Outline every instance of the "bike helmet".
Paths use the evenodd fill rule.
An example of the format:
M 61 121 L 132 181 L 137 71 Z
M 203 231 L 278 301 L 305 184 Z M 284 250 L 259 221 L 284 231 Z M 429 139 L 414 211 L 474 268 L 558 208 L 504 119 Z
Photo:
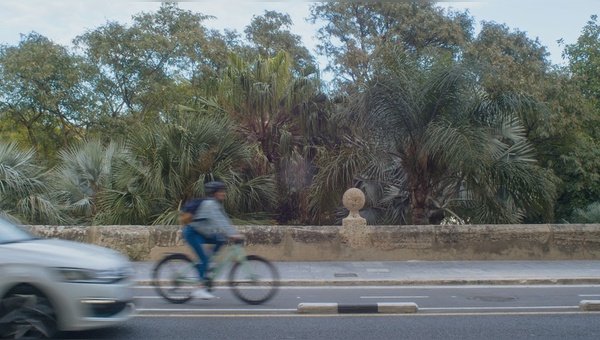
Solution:
M 218 191 L 226 191 L 227 187 L 225 183 L 216 181 L 212 181 L 214 182 L 209 182 L 204 184 L 205 193 L 208 194 L 212 194 Z

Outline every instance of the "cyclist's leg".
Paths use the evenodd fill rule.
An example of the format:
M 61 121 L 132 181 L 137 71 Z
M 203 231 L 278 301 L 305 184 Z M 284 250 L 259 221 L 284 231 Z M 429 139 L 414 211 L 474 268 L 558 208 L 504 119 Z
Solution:
M 195 231 L 193 227 L 189 226 L 186 226 L 182 234 L 182 235 L 188 244 L 195 252 L 200 260 L 196 266 L 198 271 L 200 280 L 203 281 L 205 272 L 208 264 L 209 258 L 205 252 L 202 245 L 207 243 L 205 239 L 202 235 Z
M 213 254 L 216 254 L 221 247 L 225 244 L 227 243 L 227 238 L 225 235 L 217 233 L 216 233 L 212 235 L 211 243 L 212 243 L 215 245 L 213 250 Z

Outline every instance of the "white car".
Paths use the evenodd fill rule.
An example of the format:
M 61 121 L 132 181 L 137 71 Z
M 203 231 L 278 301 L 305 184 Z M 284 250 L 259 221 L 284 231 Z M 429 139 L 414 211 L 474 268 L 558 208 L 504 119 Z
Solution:
M 104 247 L 57 239 L 37 238 L 11 223 L 0 218 L 0 338 L 41 337 L 51 337 L 58 331 L 69 331 L 90 329 L 113 325 L 125 321 L 135 313 L 135 307 L 133 302 L 132 283 L 133 269 L 128 259 L 118 252 Z

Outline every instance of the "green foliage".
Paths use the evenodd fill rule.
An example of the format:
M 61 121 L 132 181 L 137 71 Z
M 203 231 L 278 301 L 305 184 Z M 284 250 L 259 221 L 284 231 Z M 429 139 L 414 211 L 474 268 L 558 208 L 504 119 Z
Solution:
M 247 39 L 258 52 L 257 54 L 251 54 L 246 56 L 247 59 L 261 57 L 265 58 L 274 57 L 279 51 L 286 51 L 292 58 L 296 74 L 300 75 L 313 73 L 316 68 L 315 60 L 306 47 L 302 45 L 302 41 L 300 36 L 290 32 L 293 22 L 288 14 L 283 14 L 273 11 L 265 11 L 263 15 L 259 16 L 253 16 L 251 23 L 244 29 Z
M 586 207 L 585 209 L 575 209 L 575 210 L 569 219 L 568 223 L 600 223 L 600 202 L 594 202 Z
M 205 102 L 213 105 L 228 116 L 235 124 L 238 134 L 259 152 L 256 167 L 262 174 L 275 176 L 278 193 L 277 198 L 279 205 L 277 209 L 278 221 L 282 223 L 299 218 L 299 205 L 305 206 L 300 200 L 303 192 L 310 182 L 310 172 L 311 153 L 309 140 L 318 135 L 323 121 L 322 108 L 326 98 L 321 92 L 319 79 L 313 75 L 294 76 L 291 57 L 285 52 L 280 52 L 272 58 L 259 58 L 252 62 L 248 62 L 236 54 L 230 54 L 230 66 L 223 71 L 215 100 Z
M 375 143 L 371 144 L 355 135 L 346 135 L 339 140 L 331 139 L 329 143 L 319 147 L 315 161 L 316 173 L 312 180 L 308 196 L 308 208 L 313 221 L 319 224 L 334 224 L 339 222 L 341 203 L 341 198 L 347 189 L 354 186 L 360 180 L 364 180 L 361 176 L 370 165 L 381 160 L 381 157 L 387 157 L 377 152 Z M 367 203 L 370 209 L 364 210 L 360 213 L 371 222 L 375 222 L 374 218 L 367 218 L 372 215 L 370 210 L 376 209 L 376 200 L 367 192 Z
M 593 102 L 581 92 L 568 75 L 562 74 L 554 78 L 553 92 L 549 93 L 549 97 L 553 98 L 553 109 L 551 114 L 559 118 L 552 122 L 552 128 L 547 135 L 538 134 L 538 138 L 532 138 L 533 142 L 538 145 L 537 150 L 541 164 L 545 167 L 552 170 L 561 180 L 558 190 L 556 216 L 557 220 L 568 219 L 575 208 L 582 208 L 600 199 L 600 114 L 594 107 Z
M 338 90 L 353 93 L 356 89 L 363 90 L 376 69 L 376 61 L 381 50 L 394 48 L 404 53 L 417 56 L 429 54 L 455 56 L 460 52 L 460 47 L 471 39 L 473 29 L 472 20 L 467 13 L 452 12 L 448 13 L 433 3 L 425 2 L 326 2 L 311 4 L 311 23 L 323 22 L 324 26 L 318 29 L 318 38 L 320 43 L 317 47 L 318 54 L 324 56 L 329 60 L 326 70 L 333 73 Z
M 600 25 L 597 15 L 592 15 L 590 19 L 583 28 L 581 34 L 576 43 L 572 44 L 566 46 L 563 55 L 569 59 L 569 69 L 573 76 L 575 81 L 580 87 L 583 93 L 587 96 L 594 99 L 600 109 L 600 80 L 598 77 L 598 67 L 600 64 Z
M 84 80 L 80 59 L 72 54 L 65 48 L 36 33 L 32 33 L 23 37 L 18 46 L 0 48 L 0 114 L 6 127 L 26 131 L 28 145 L 34 148 L 47 158 L 52 157 L 60 147 L 66 146 L 80 138 L 83 132 L 81 128 L 87 124 L 89 117 L 85 109 L 90 103 L 90 99 L 81 90 Z
M 251 150 L 238 139 L 229 128 L 231 122 L 206 113 L 187 113 L 168 121 L 158 121 L 132 133 L 126 144 L 130 154 L 121 158 L 114 164 L 111 179 L 111 189 L 100 193 L 98 200 L 98 207 L 101 212 L 95 216 L 94 224 L 175 224 L 179 208 L 186 201 L 194 197 L 203 196 L 203 183 L 216 180 L 226 182 L 230 190 L 224 207 L 238 219 L 248 219 L 265 218 L 264 214 L 274 202 L 274 184 L 271 177 L 258 175 L 248 166 L 252 156 Z
M 126 125 L 136 124 L 140 126 L 148 120 L 156 119 L 176 103 L 183 103 L 195 94 L 188 85 L 183 88 L 179 85 L 199 82 L 216 75 L 216 68 L 226 60 L 225 45 L 220 36 L 210 32 L 201 24 L 211 17 L 186 11 L 165 3 L 156 13 L 142 13 L 133 17 L 131 28 L 113 21 L 75 38 L 75 45 L 82 50 L 95 76 L 90 84 L 97 95 L 101 106 L 101 113 L 108 119 L 101 121 L 110 131 L 119 131 L 119 122 L 125 119 Z
M 597 136 L 599 115 L 595 114 L 590 99 L 582 95 L 572 76 L 560 68 L 551 68 L 547 58 L 547 49 L 537 40 L 529 39 L 524 32 L 509 29 L 506 25 L 484 22 L 481 31 L 472 44 L 467 47 L 464 57 L 473 66 L 471 70 L 480 78 L 479 82 L 491 96 L 498 98 L 502 102 L 502 93 L 508 92 L 518 95 L 524 104 L 517 110 L 506 105 L 504 106 L 517 115 L 524 126 L 527 139 L 533 146 L 540 166 L 553 172 L 560 180 L 557 185 L 556 219 L 560 220 L 569 217 L 574 208 L 582 207 L 591 202 L 598 200 L 598 176 L 599 170 Z M 526 218 L 525 222 L 538 222 L 546 218 L 534 215 Z
M 576 43 L 565 47 L 568 68 L 553 67 L 547 60 L 547 48 L 518 29 L 483 21 L 480 33 L 473 37 L 473 19 L 465 12 L 445 11 L 432 2 L 338 3 L 312 3 L 310 21 L 320 24 L 318 53 L 328 59 L 328 70 L 334 73 L 333 90 L 326 97 L 314 59 L 296 34 L 292 34 L 290 15 L 269 11 L 254 17 L 244 31 L 246 41 L 235 31 L 218 32 L 202 26 L 210 16 L 179 9 L 176 4 L 164 3 L 157 12 L 136 14 L 130 26 L 110 21 L 75 38 L 75 53 L 34 32 L 24 36 L 18 46 L 0 46 L 0 138 L 14 142 L 0 146 L 0 213 L 30 223 L 124 224 L 175 224 L 178 209 L 185 200 L 203 194 L 202 184 L 209 180 L 224 180 L 231 189 L 225 206 L 237 223 L 337 223 L 344 214 L 340 198 L 348 187 L 359 186 L 367 196 L 367 206 L 361 213 L 372 223 L 438 223 L 450 217 L 475 223 L 552 222 L 554 205 L 557 220 L 571 219 L 600 198 L 600 82 L 597 77 L 600 51 L 600 26 L 593 15 Z
M 0 215 L 25 224 L 59 224 L 67 221 L 59 210 L 48 177 L 43 168 L 35 160 L 35 153 L 34 149 L 20 150 L 16 143 L 0 143 Z
M 446 212 L 479 223 L 517 223 L 530 214 L 551 215 L 555 192 L 553 176 L 535 164 L 531 147 L 527 142 L 520 122 L 507 107 L 518 108 L 520 104 L 519 98 L 506 95 L 500 104 L 475 85 L 466 65 L 448 65 L 445 59 L 432 59 L 426 64 L 419 58 L 399 56 L 395 63 L 380 63 L 365 95 L 362 118 L 359 123 L 369 127 L 361 137 L 374 147 L 373 154 L 354 154 L 351 164 L 346 157 L 340 157 L 337 163 L 322 169 L 332 169 L 348 180 L 346 164 L 362 165 L 362 169 L 354 165 L 354 185 L 363 188 L 373 207 L 365 215 L 374 217 L 372 223 L 387 221 L 393 223 L 440 224 Z M 331 188 L 326 181 L 323 186 Z
M 77 224 L 90 225 L 97 213 L 98 196 L 104 191 L 111 189 L 111 181 L 114 165 L 120 157 L 125 157 L 128 153 L 122 146 L 113 141 L 105 145 L 99 140 L 95 139 L 85 141 L 60 151 L 59 155 L 60 159 L 59 164 L 53 171 L 53 181 L 59 190 L 58 192 L 63 206 L 66 211 Z
M 491 94 L 520 90 L 534 91 L 544 84 L 544 78 L 550 67 L 548 59 L 549 53 L 546 47 L 541 45 L 538 39 L 533 40 L 527 37 L 526 33 L 518 30 L 511 30 L 506 25 L 493 22 L 482 22 L 481 30 L 477 37 L 466 48 L 465 58 L 472 64 L 478 64 L 476 69 L 481 77 L 481 85 Z

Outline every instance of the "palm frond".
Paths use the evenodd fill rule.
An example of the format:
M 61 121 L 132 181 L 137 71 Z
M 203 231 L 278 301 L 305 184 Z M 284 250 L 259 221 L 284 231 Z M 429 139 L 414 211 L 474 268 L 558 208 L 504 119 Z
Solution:
M 24 223 L 60 224 L 68 220 L 58 208 L 58 203 L 55 199 L 55 189 L 54 184 L 48 174 L 35 161 L 35 153 L 34 149 L 21 150 L 16 143 L 0 143 L 0 209 L 5 215 L 13 217 Z

